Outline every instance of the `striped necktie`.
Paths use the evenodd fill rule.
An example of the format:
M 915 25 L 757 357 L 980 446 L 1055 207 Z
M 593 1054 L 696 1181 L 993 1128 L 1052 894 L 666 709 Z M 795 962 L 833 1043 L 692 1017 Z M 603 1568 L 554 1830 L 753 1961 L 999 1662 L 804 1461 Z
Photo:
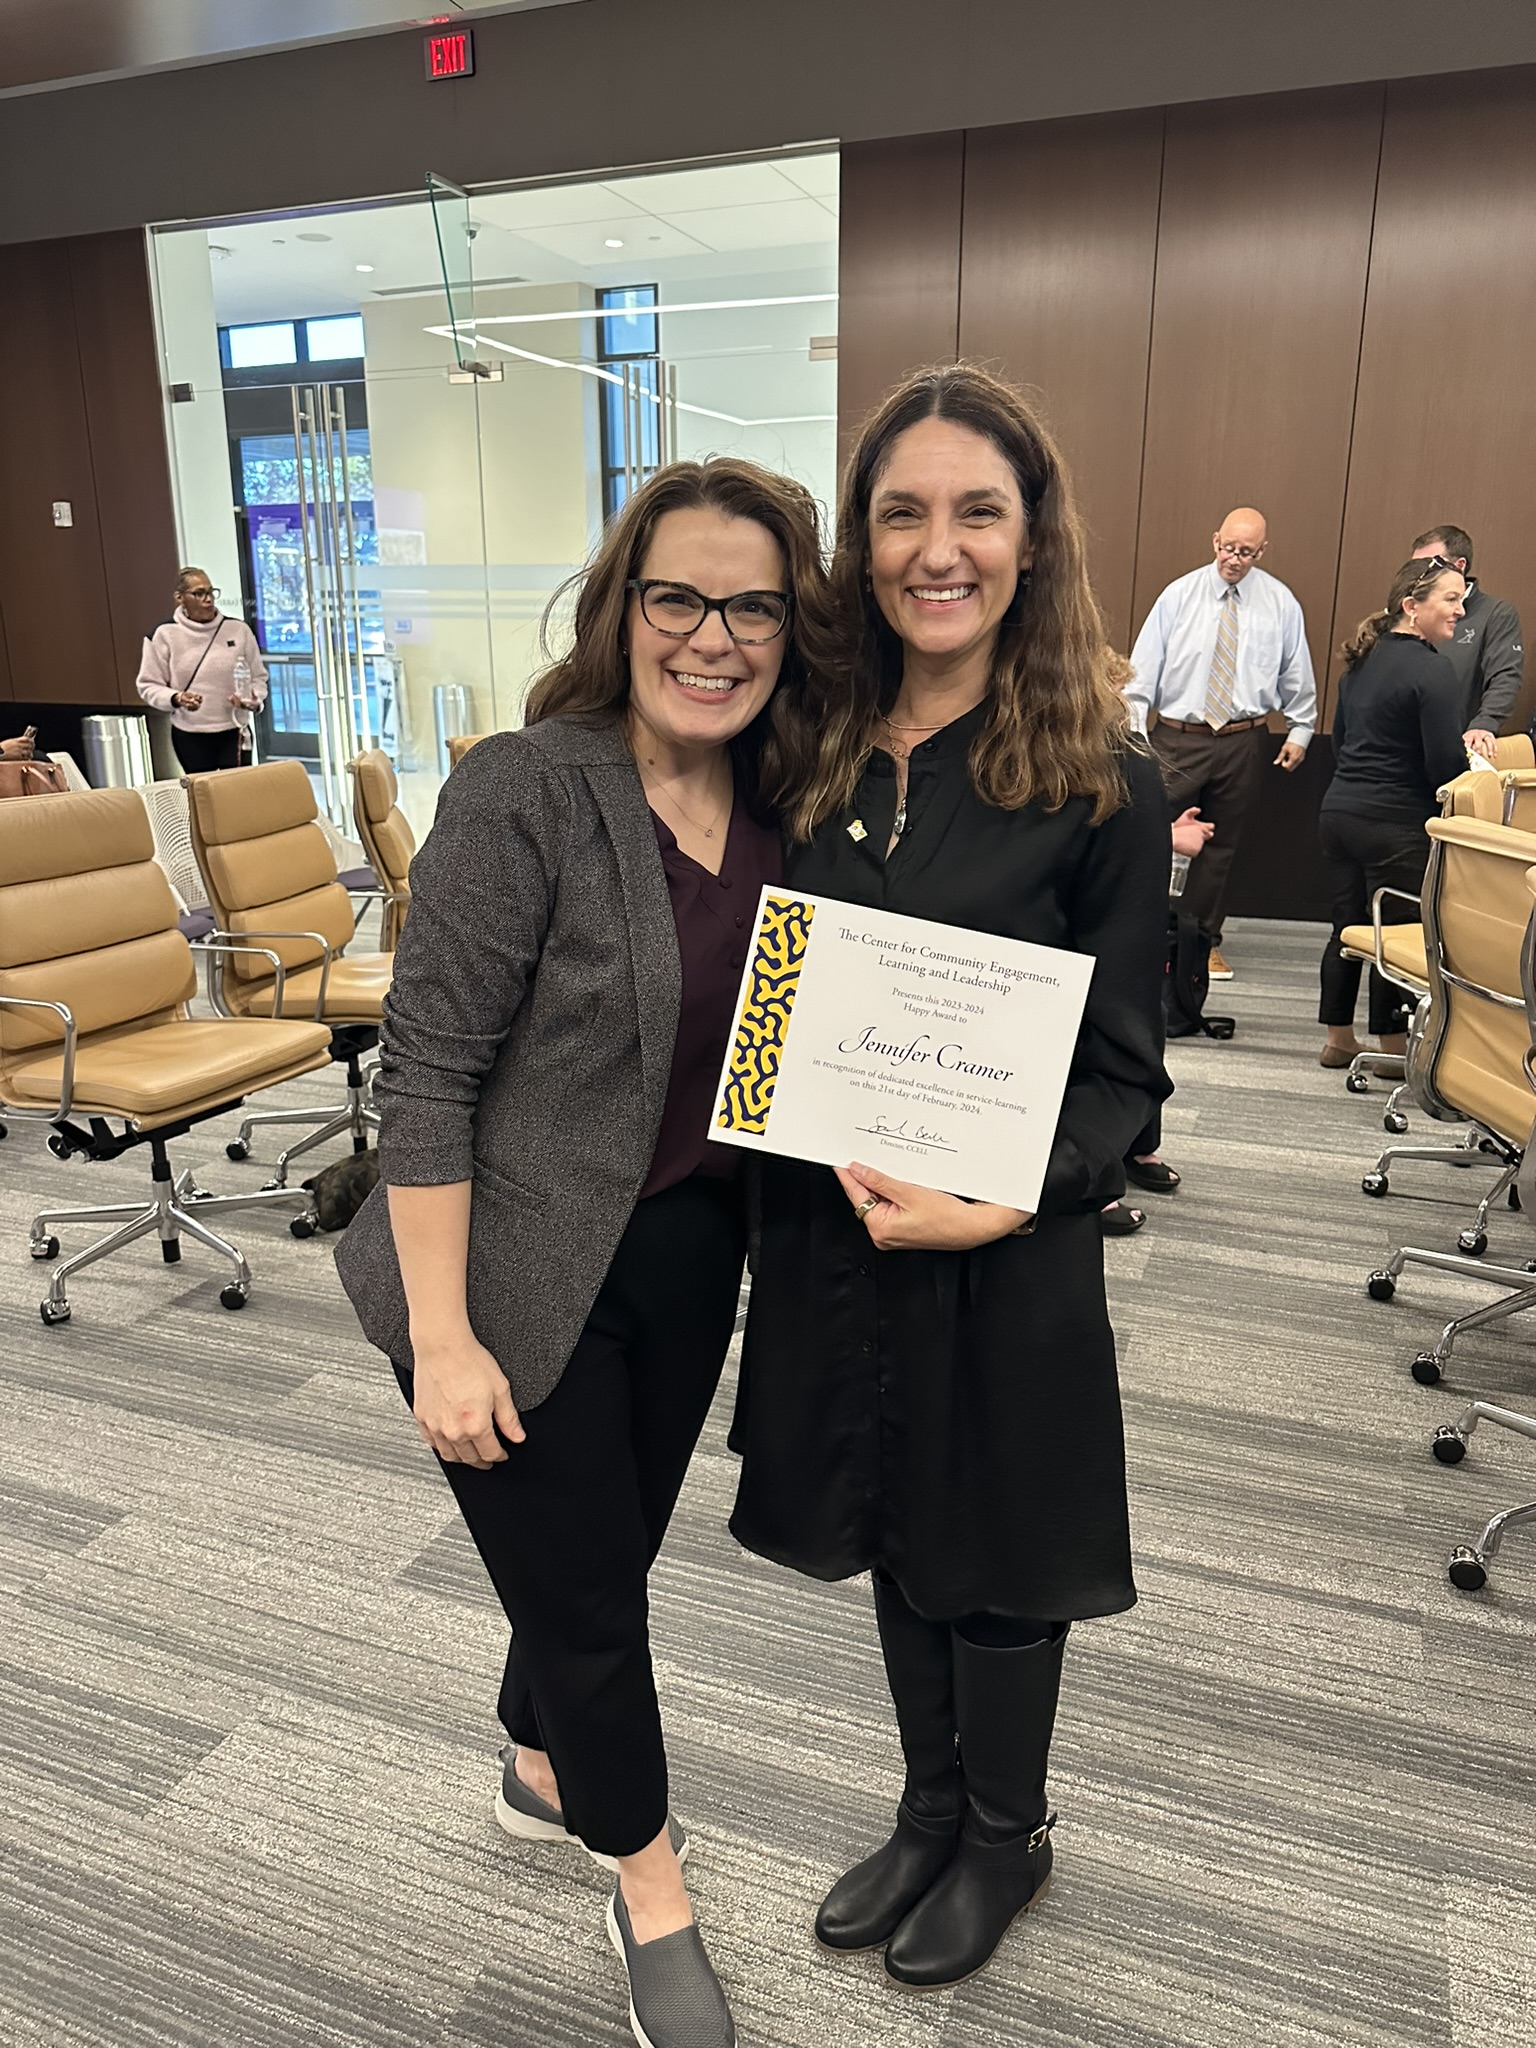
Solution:
M 1215 649 L 1207 683 L 1204 722 L 1214 730 L 1218 730 L 1234 718 L 1237 688 L 1238 608 L 1236 590 L 1230 587 L 1224 592 Z

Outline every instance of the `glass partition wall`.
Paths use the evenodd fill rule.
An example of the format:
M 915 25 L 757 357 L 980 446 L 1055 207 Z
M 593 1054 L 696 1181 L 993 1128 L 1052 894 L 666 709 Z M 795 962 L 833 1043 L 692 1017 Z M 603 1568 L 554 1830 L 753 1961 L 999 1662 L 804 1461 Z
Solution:
M 824 151 L 563 186 L 461 195 L 443 179 L 416 199 L 340 211 L 155 230 L 152 247 L 183 560 L 207 568 L 227 610 L 243 609 L 267 654 L 273 692 L 259 732 L 261 754 L 303 758 L 335 823 L 345 825 L 351 803 L 344 762 L 360 746 L 381 745 L 396 763 L 407 808 L 419 830 L 429 821 L 450 735 L 518 724 L 551 603 L 636 482 L 670 457 L 736 452 L 797 476 L 831 510 L 835 467 L 837 158 Z

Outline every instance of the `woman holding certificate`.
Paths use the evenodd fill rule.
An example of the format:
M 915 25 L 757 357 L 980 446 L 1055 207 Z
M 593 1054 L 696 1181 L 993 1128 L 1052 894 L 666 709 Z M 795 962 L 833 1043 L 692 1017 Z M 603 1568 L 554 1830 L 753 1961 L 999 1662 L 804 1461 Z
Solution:
M 841 608 L 841 658 L 812 677 L 799 779 L 787 807 L 789 883 L 813 896 L 1093 956 L 1094 968 L 1037 1212 L 960 1199 L 853 1162 L 841 1170 L 764 1157 L 762 1220 L 734 1441 L 745 1457 L 732 1530 L 750 1550 L 827 1580 L 868 1570 L 907 1774 L 893 1837 L 836 1884 L 817 1914 L 817 1937 L 835 1950 L 884 1949 L 888 1975 L 917 1990 L 955 1983 L 985 1966 L 1014 1917 L 1043 1898 L 1051 1867 L 1046 1772 L 1068 1625 L 1134 1603 L 1116 1359 L 1104 1296 L 1099 1208 L 1125 1190 L 1123 1157 L 1170 1087 L 1163 1068 L 1161 1004 L 1169 851 L 1166 803 L 1155 762 L 1132 733 L 1084 563 L 1083 539 L 1060 454 L 1017 394 L 991 376 L 965 365 L 917 374 L 893 392 L 865 428 L 844 475 L 832 588 Z
M 648 1641 L 646 1585 L 733 1335 L 746 1240 L 733 1153 L 708 1143 L 709 1115 L 757 894 L 781 869 L 781 836 L 760 795 L 781 778 L 779 725 L 824 631 L 827 605 L 814 502 L 800 486 L 741 461 L 664 468 L 627 500 L 580 585 L 572 650 L 534 685 L 526 729 L 484 739 L 447 778 L 434 827 L 412 864 L 412 903 L 385 1009 L 379 1082 L 381 1183 L 353 1223 L 337 1260 L 368 1337 L 391 1357 L 423 1438 L 436 1453 L 514 1631 L 498 1708 L 509 1735 L 496 1807 L 503 1828 L 525 1840 L 580 1844 L 617 1873 L 606 1924 L 629 1975 L 631 2023 L 649 2048 L 732 2048 L 735 2027 L 698 1936 L 679 1867 L 687 1842 L 669 1816 L 666 1761 Z

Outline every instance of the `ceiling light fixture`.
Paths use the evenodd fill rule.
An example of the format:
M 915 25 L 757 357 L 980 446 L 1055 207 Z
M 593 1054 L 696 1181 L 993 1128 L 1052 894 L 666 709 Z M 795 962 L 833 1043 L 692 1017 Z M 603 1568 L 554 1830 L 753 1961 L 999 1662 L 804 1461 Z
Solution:
M 333 239 L 331 235 L 322 232 L 310 231 L 298 233 L 297 239 L 310 243 L 328 243 Z
M 374 266 L 368 263 L 358 263 L 355 267 L 356 271 L 361 274 L 372 274 L 374 270 Z
M 619 238 L 610 237 L 605 239 L 604 246 L 609 249 L 622 249 L 624 245 L 623 241 Z

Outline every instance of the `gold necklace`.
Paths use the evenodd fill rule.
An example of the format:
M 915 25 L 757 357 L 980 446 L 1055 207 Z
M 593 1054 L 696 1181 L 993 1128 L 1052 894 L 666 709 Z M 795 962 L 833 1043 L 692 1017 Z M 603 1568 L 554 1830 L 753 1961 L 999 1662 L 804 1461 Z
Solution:
M 663 798 L 687 824 L 706 839 L 713 839 L 717 826 L 724 820 L 717 814 L 715 824 L 706 826 L 700 823 L 664 785 L 657 783 L 654 789 L 654 796 Z M 734 801 L 734 788 L 725 808 L 725 818 L 729 817 Z M 648 790 L 648 798 L 653 793 Z

